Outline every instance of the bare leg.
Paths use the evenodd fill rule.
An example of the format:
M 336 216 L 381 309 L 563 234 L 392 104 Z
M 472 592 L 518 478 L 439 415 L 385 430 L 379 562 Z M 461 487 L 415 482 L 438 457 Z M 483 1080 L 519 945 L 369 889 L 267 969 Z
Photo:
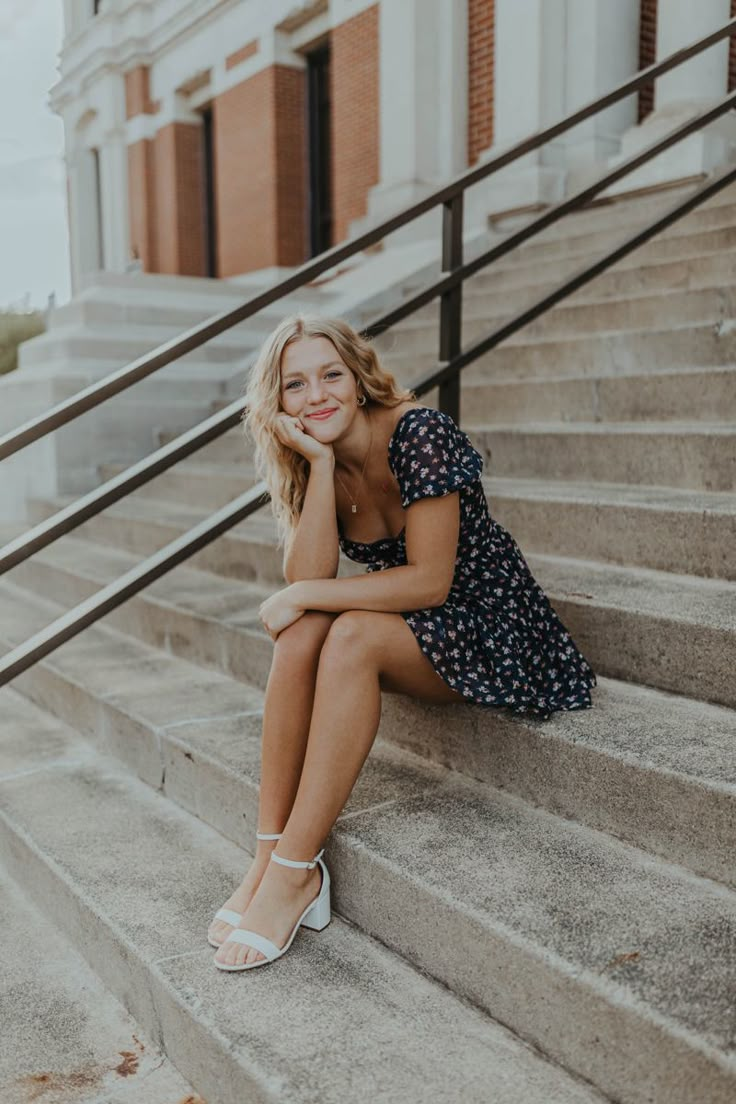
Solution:
M 336 615 L 324 612 L 309 611 L 280 634 L 275 642 L 273 659 L 265 694 L 262 734 L 262 753 L 258 829 L 269 834 L 280 832 L 286 823 L 299 785 L 312 712 L 319 657 L 324 640 Z M 223 906 L 239 913 L 244 911 L 256 890 L 277 841 L 258 841 L 253 861 L 242 882 Z M 210 926 L 209 935 L 214 941 L 223 941 L 233 928 L 224 921 L 215 919 Z
M 318 853 L 345 804 L 374 741 L 381 714 L 381 677 L 384 670 L 394 692 L 403 692 L 435 702 L 461 702 L 465 700 L 446 683 L 423 654 L 413 634 L 399 614 L 351 610 L 337 617 L 325 640 L 320 656 L 308 743 L 297 793 L 281 840 L 276 845 L 278 854 L 297 860 L 310 860 Z M 241 921 L 241 927 L 255 930 L 283 947 L 299 915 L 318 894 L 322 871 L 286 867 L 269 862 L 258 888 Z M 230 964 L 254 961 L 265 956 L 247 945 L 228 942 L 217 951 L 216 960 Z

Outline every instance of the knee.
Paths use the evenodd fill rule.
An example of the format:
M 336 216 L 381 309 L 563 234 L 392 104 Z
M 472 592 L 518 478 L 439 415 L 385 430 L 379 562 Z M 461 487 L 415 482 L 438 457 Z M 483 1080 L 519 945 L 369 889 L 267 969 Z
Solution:
M 373 650 L 372 635 L 369 630 L 370 611 L 350 610 L 337 615 L 330 627 L 322 651 L 323 658 L 328 657 L 331 662 L 354 662 L 356 658 L 365 659 Z
M 296 621 L 280 632 L 274 643 L 274 660 L 277 656 L 280 661 L 313 663 L 318 656 L 335 616 L 321 611 L 307 611 Z

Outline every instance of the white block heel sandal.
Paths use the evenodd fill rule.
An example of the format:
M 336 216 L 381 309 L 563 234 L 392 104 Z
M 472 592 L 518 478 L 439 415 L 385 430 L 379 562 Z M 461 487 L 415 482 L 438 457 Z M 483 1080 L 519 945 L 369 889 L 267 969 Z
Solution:
M 329 923 L 331 918 L 330 897 L 330 876 L 322 857 L 323 848 L 312 861 L 296 861 L 283 858 L 272 852 L 270 858 L 283 865 L 302 868 L 313 868 L 318 862 L 322 872 L 322 881 L 318 895 L 307 907 L 297 921 L 285 945 L 280 948 L 268 938 L 252 930 L 236 928 L 228 937 L 229 941 L 245 944 L 262 953 L 266 957 L 256 961 L 231 965 L 218 962 L 215 957 L 215 964 L 219 969 L 229 971 L 238 971 L 265 965 L 282 956 L 289 948 L 300 926 L 317 931 L 323 930 Z
M 213 918 L 213 922 L 216 920 L 221 920 L 233 926 L 237 929 L 241 919 L 241 914 L 231 909 L 221 908 Z M 264 840 L 277 840 L 281 838 L 281 833 L 271 834 L 256 832 L 257 839 Z M 217 942 L 208 936 L 207 941 L 211 947 L 219 948 L 225 940 Z

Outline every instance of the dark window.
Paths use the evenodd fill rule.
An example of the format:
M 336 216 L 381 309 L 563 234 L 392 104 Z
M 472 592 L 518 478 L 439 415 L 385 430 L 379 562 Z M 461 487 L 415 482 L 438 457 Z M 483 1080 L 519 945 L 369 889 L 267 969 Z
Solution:
M 330 48 L 327 44 L 307 54 L 308 167 L 310 248 L 310 256 L 314 256 L 328 249 L 332 243 L 331 151 L 330 104 Z
M 215 161 L 214 138 L 212 108 L 207 106 L 202 112 L 203 190 L 203 221 L 205 240 L 206 276 L 217 277 L 217 246 L 215 188 Z

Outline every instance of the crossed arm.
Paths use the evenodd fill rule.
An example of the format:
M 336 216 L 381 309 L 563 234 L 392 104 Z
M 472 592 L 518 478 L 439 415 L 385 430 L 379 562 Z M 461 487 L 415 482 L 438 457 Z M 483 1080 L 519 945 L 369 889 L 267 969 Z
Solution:
M 284 608 L 289 607 L 302 612 L 309 609 L 336 612 L 354 609 L 395 612 L 435 607 L 445 602 L 453 580 L 460 524 L 459 491 L 444 496 L 422 498 L 407 508 L 405 539 L 407 564 L 348 578 L 322 578 L 298 580 L 265 601 L 261 607 L 261 616 L 272 636 L 279 631 L 277 625 L 284 617 Z

